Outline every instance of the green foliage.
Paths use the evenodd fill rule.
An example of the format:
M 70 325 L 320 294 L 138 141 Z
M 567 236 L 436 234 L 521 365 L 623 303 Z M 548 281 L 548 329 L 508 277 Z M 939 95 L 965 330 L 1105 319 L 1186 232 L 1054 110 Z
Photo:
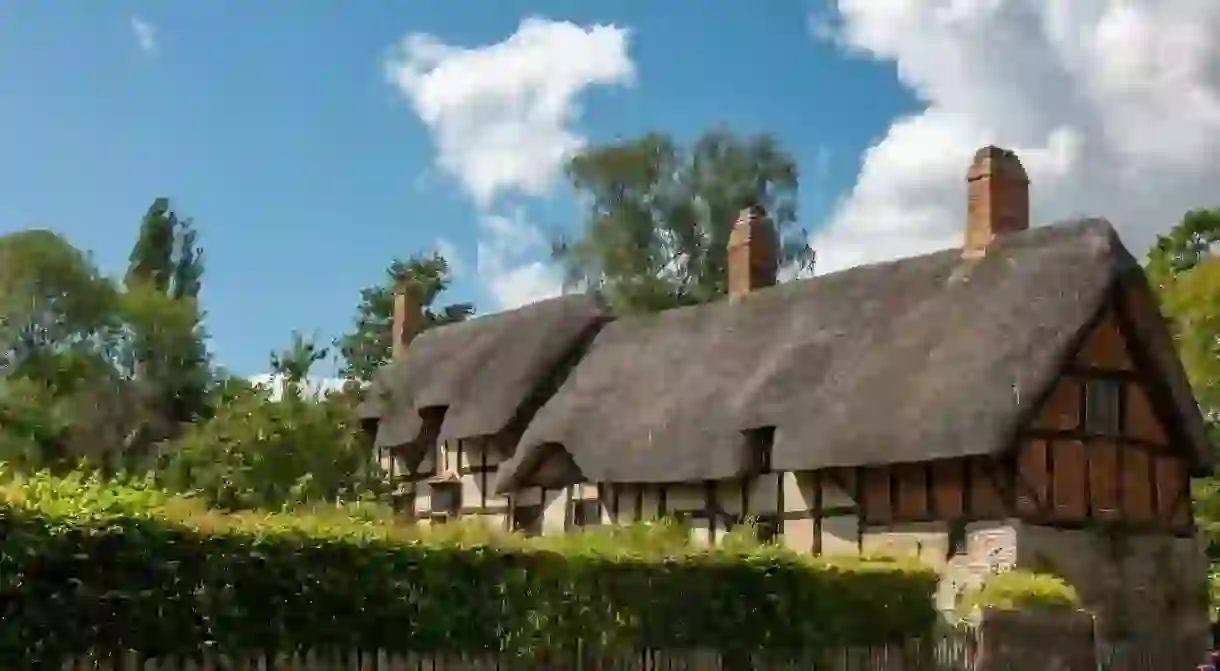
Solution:
M 1220 620 L 1220 568 L 1214 561 L 1209 565 L 1207 591 L 1210 617 L 1213 622 Z
M 310 503 L 355 501 L 382 493 L 384 476 L 374 462 L 351 399 L 341 395 L 308 394 L 304 384 L 314 363 L 326 357 L 326 349 L 295 332 L 289 346 L 271 355 L 271 371 L 283 385 L 279 393 L 226 375 L 212 392 L 213 410 L 209 417 L 191 424 L 180 438 L 166 445 L 157 471 L 161 482 L 173 490 L 192 493 L 215 507 L 228 510 L 290 508 Z
M 61 237 L 49 231 L 29 230 L 0 236 L 0 375 L 32 378 L 52 382 L 60 382 L 84 359 L 102 356 L 109 335 L 118 325 L 112 317 L 118 296 L 114 286 L 100 274 L 90 259 Z
M 0 418 L 0 449 L 15 460 L 34 466 L 70 466 L 83 457 L 103 463 L 124 452 L 142 409 L 134 387 L 118 367 L 124 348 L 124 326 L 121 307 L 122 296 L 111 282 L 100 274 L 90 259 L 62 238 L 48 231 L 24 231 L 0 237 Z
M 352 405 L 337 399 L 308 397 L 288 390 L 279 400 L 272 400 L 270 390 L 253 388 L 233 393 L 211 418 L 191 424 L 180 438 L 167 445 L 160 470 L 163 483 L 176 490 L 192 492 L 216 507 L 224 509 L 266 508 L 277 509 L 317 501 L 354 500 L 381 492 L 382 476 L 373 461 Z
M 741 651 L 766 647 L 776 650 L 871 643 L 929 632 L 936 618 L 930 597 L 936 581 L 933 571 L 893 562 L 825 561 L 770 546 L 751 551 L 701 550 L 674 542 L 673 530 L 666 526 L 534 539 L 452 525 L 428 531 L 337 511 L 330 515 L 220 514 L 204 510 L 198 502 L 166 495 L 144 482 L 112 483 L 95 478 L 59 479 L 42 474 L 12 477 L 0 489 L 0 588 L 8 612 L 21 612 L 0 630 L 0 657 L 16 661 L 27 650 L 51 656 L 77 654 L 91 648 L 133 648 L 149 654 L 191 652 L 210 645 L 222 650 L 291 649 L 299 646 L 424 651 L 500 650 L 540 656 L 567 650 L 579 639 L 589 646 L 709 647 Z
M 452 278 L 449 264 L 439 253 L 430 256 L 416 255 L 405 260 L 394 260 L 387 269 L 385 282 L 362 290 L 353 330 L 340 337 L 336 344 L 344 360 L 341 376 L 357 380 L 368 380 L 390 359 L 392 340 L 393 297 L 396 292 L 404 290 L 415 292 L 420 298 L 424 313 L 424 329 L 465 320 L 474 314 L 473 306 L 466 303 L 449 304 L 437 310 L 433 310 L 434 303 L 451 284 Z
M 1220 208 L 1191 210 L 1168 233 L 1159 237 L 1149 253 L 1145 267 L 1150 281 L 1157 291 L 1161 309 L 1169 322 L 1181 360 L 1214 442 L 1220 443 L 1220 372 L 1220 259 L 1215 252 L 1220 239 Z M 1192 481 L 1192 494 L 1196 522 L 1208 545 L 1208 552 L 1213 562 L 1220 558 L 1220 479 L 1213 474 Z M 1214 563 L 1209 577 L 1213 614 L 1220 603 L 1216 569 Z
M 176 434 L 179 424 L 190 421 L 206 413 L 205 403 L 210 379 L 210 359 L 206 346 L 206 333 L 203 328 L 203 313 L 198 300 L 204 270 L 202 249 L 198 247 L 197 234 L 192 221 L 178 218 L 167 198 L 156 198 L 143 218 L 124 281 L 126 291 L 121 309 L 128 337 L 128 366 L 140 383 L 151 409 L 161 421 L 142 427 L 146 443 Z
M 733 223 L 742 207 L 758 204 L 767 209 L 782 240 L 781 261 L 800 270 L 810 270 L 814 259 L 804 231 L 795 230 L 799 167 L 771 136 L 740 137 L 721 129 L 698 137 L 690 147 L 681 147 L 664 135 L 650 134 L 640 138 L 589 149 L 571 160 L 567 171 L 573 188 L 590 205 L 583 231 L 577 238 L 556 240 L 554 254 L 566 267 L 568 284 L 602 288 L 619 310 L 647 312 L 714 300 L 727 293 L 727 243 Z
M 271 370 L 283 385 L 277 398 L 270 388 L 257 387 L 241 379 L 226 378 L 214 389 L 212 416 L 191 424 L 179 439 L 166 444 L 158 469 L 160 481 L 173 490 L 191 493 L 215 507 L 226 510 L 291 508 L 317 502 L 351 502 L 379 495 L 384 489 L 385 479 L 364 436 L 351 399 L 341 394 L 307 394 L 304 384 L 314 363 L 326 357 L 326 349 L 295 332 L 289 346 L 271 356 Z
M 210 373 L 197 297 L 203 267 L 190 222 L 178 222 L 164 199 L 158 199 L 145 219 L 123 287 L 100 273 L 90 258 L 56 234 L 45 231 L 21 231 L 0 238 L 0 416 L 16 420 L 0 425 L 0 450 L 27 466 L 70 467 L 83 458 L 112 469 L 143 464 L 156 441 L 173 434 L 178 424 L 203 414 Z
M 1075 589 L 1060 577 L 1050 574 L 1043 574 L 1020 570 L 1010 570 L 988 576 L 981 588 L 967 591 L 960 600 L 957 609 L 960 616 L 967 616 L 979 608 L 988 608 L 1004 610 L 1075 610 L 1080 608 L 1080 599 Z
M 129 257 L 129 265 L 125 280 L 126 285 L 143 284 L 174 298 L 198 298 L 203 270 L 203 254 L 197 243 L 197 234 L 192 221 L 180 219 L 174 211 L 168 198 L 160 197 L 155 199 L 142 219 L 138 237 Z
M 1188 211 L 1181 221 L 1166 234 L 1160 236 L 1149 252 L 1145 266 L 1148 277 L 1157 291 L 1162 311 L 1169 321 L 1186 371 L 1204 414 L 1210 418 L 1220 414 L 1220 350 L 1216 347 L 1220 339 L 1220 274 L 1220 261 L 1213 251 L 1220 238 L 1220 208 Z
M 273 376 L 281 380 L 284 386 L 284 395 L 289 396 L 298 396 L 304 391 L 310 371 L 314 365 L 327 357 L 328 349 L 318 346 L 314 339 L 305 337 L 299 332 L 294 331 L 290 345 L 286 348 L 271 354 L 270 366 Z
M 28 378 L 9 378 L 0 380 L 0 427 L 0 460 L 24 468 L 35 470 L 51 467 L 63 455 L 64 445 L 71 424 L 63 415 L 63 406 L 57 400 L 53 389 L 44 384 Z
M 1198 261 L 1194 267 L 1162 280 L 1161 306 L 1173 325 L 1179 353 L 1198 400 L 1204 409 L 1220 409 L 1220 258 L 1208 258 Z
M 1189 271 L 1202 261 L 1213 256 L 1214 248 L 1220 240 L 1220 208 L 1200 209 L 1188 211 L 1180 222 L 1167 233 L 1159 236 L 1148 254 L 1146 268 L 1150 277 L 1156 285 L 1160 286 L 1161 280 Z

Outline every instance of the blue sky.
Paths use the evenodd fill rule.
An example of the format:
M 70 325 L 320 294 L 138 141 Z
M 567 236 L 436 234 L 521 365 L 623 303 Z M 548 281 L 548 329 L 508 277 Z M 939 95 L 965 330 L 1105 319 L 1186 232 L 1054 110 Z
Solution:
M 1215 58 L 1220 12 L 1204 0 L 1157 4 L 1094 1 L 1068 11 L 1050 0 L 979 3 L 977 9 L 944 0 L 895 0 L 883 9 L 862 0 L 773 0 L 760 12 L 754 3 L 698 1 L 585 3 L 468 0 L 362 3 L 314 0 L 294 2 L 77 2 L 0 4 L 0 233 L 33 226 L 58 229 L 114 273 L 122 270 L 141 214 L 155 196 L 167 195 L 200 229 L 209 264 L 204 296 L 219 362 L 245 375 L 265 370 L 268 351 L 286 343 L 293 328 L 331 338 L 348 328 L 361 287 L 378 281 L 391 258 L 442 247 L 456 257 L 457 281 L 450 299 L 474 301 L 483 312 L 510 307 L 554 290 L 543 243 L 549 232 L 576 224 L 580 214 L 553 177 L 564 150 L 657 129 L 687 138 L 720 122 L 742 132 L 774 132 L 802 164 L 802 219 L 834 268 L 955 244 L 964 207 L 962 180 L 971 150 L 990 141 L 1018 148 L 1034 180 L 1036 217 L 1051 219 L 1087 213 L 1111 216 L 1134 249 L 1190 207 L 1208 204 L 1220 174 L 1210 157 L 1220 145 L 1216 72 L 1190 66 Z M 1167 128 L 1152 139 L 1145 130 L 1153 117 Z

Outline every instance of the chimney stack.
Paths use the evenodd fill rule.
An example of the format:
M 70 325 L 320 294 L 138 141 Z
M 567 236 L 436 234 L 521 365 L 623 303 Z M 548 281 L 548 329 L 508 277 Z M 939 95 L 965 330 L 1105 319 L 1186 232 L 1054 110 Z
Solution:
M 403 357 L 411 340 L 422 330 L 424 316 L 421 301 L 414 295 L 418 292 L 407 290 L 396 290 L 393 296 L 392 357 L 396 360 Z
M 985 255 L 986 247 L 998 236 L 1029 229 L 1029 178 L 1014 151 L 988 146 L 977 150 L 967 175 L 968 195 L 966 234 L 963 256 L 967 258 L 978 258 Z
M 779 261 L 779 243 L 777 234 L 764 208 L 755 204 L 741 211 L 730 233 L 727 250 L 728 292 L 731 299 L 776 284 Z

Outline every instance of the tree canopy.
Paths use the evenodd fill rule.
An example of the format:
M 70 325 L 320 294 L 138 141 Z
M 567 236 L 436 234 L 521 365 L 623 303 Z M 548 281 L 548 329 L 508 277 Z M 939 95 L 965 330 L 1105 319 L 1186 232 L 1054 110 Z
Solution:
M 759 204 L 768 211 L 781 238 L 781 262 L 796 272 L 811 270 L 814 257 L 805 232 L 797 227 L 798 163 L 770 135 L 739 136 L 721 128 L 700 135 L 690 146 L 682 146 L 666 135 L 656 134 L 591 148 L 571 159 L 566 172 L 579 200 L 588 206 L 582 230 L 575 236 L 558 238 L 553 245 L 554 257 L 563 265 L 568 285 L 600 288 L 620 310 L 648 312 L 714 300 L 727 293 L 727 247 L 730 230 L 741 208 Z
M 413 255 L 404 260 L 396 259 L 387 267 L 384 282 L 364 289 L 361 293 L 353 328 L 335 342 L 343 358 L 342 377 L 356 380 L 369 380 L 379 368 L 390 360 L 392 346 L 393 297 L 397 292 L 409 290 L 419 297 L 423 308 L 424 329 L 468 319 L 474 314 L 474 305 L 467 303 L 455 303 L 436 308 L 435 303 L 451 284 L 452 276 L 448 261 L 438 253 Z
M 1148 255 L 1146 266 L 1149 279 L 1157 289 L 1162 310 L 1169 320 L 1183 364 L 1205 417 L 1214 424 L 1220 415 L 1220 259 L 1215 253 L 1220 237 L 1220 208 L 1192 210 L 1166 234 L 1159 236 Z
M 197 234 L 191 221 L 179 218 L 172 208 L 169 198 L 156 198 L 142 219 L 137 240 L 133 247 L 125 280 L 124 306 L 131 340 L 133 373 L 138 377 L 172 433 L 175 427 L 206 413 L 206 399 L 210 378 L 210 363 L 199 298 L 204 270 L 202 249 L 197 245 Z
M 172 489 L 192 491 L 216 507 L 227 509 L 264 508 L 276 509 L 324 501 L 349 500 L 380 492 L 385 482 L 377 470 L 350 399 L 342 395 L 309 394 L 305 384 L 314 365 L 327 357 L 327 350 L 295 331 L 287 347 L 271 354 L 269 367 L 284 385 L 277 399 L 271 389 L 229 383 L 211 418 L 190 425 L 184 435 L 165 450 L 159 476 Z

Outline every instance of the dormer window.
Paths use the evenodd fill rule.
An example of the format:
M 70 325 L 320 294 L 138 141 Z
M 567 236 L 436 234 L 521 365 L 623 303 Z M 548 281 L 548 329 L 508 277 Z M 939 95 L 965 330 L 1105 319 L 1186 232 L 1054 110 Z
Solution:
M 581 500 L 573 501 L 572 506 L 572 522 L 574 527 L 582 527 L 599 525 L 601 522 L 601 504 L 597 499 L 591 500 Z
M 461 505 L 462 486 L 460 482 L 438 482 L 431 485 L 431 510 L 434 515 L 444 515 L 452 517 L 457 516 L 460 511 Z
M 772 472 L 772 449 L 775 431 L 774 427 L 761 427 L 746 432 L 747 446 L 747 459 L 749 472 L 753 474 L 762 474 Z
M 1113 379 L 1100 378 L 1087 381 L 1085 385 L 1085 396 L 1083 425 L 1087 433 L 1106 436 L 1118 436 L 1121 432 L 1121 381 Z

